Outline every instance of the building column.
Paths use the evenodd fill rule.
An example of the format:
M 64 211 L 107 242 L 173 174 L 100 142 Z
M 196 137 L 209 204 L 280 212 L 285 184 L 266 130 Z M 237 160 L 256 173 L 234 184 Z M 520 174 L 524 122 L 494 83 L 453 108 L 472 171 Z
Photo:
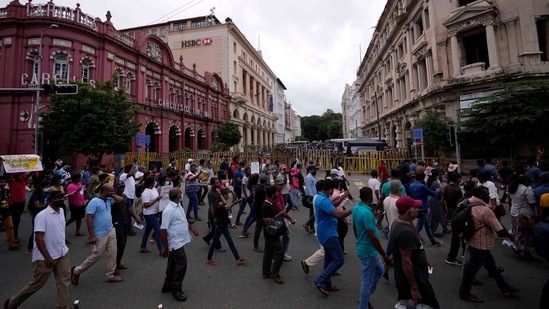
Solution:
M 488 48 L 488 53 L 490 64 L 491 65 L 487 68 L 490 69 L 499 69 L 499 62 L 498 58 L 494 28 L 493 22 L 489 22 L 485 27 L 486 36 Z
M 258 136 L 259 134 L 258 138 L 259 138 L 258 142 L 258 146 L 262 146 L 264 145 L 263 132 L 263 131 L 258 129 Z
M 426 71 L 426 86 L 429 87 L 433 82 L 432 83 L 433 73 L 433 59 L 432 54 L 428 54 L 425 59 Z
M 246 129 L 246 139 L 245 141 L 246 145 L 251 145 L 252 136 L 250 135 L 252 134 L 251 131 L 250 125 L 247 125 L 245 131 Z
M 258 137 L 258 132 L 257 127 L 254 127 L 253 130 L 252 135 L 253 133 L 253 140 L 252 142 L 255 146 L 259 146 Z
M 518 57 L 518 50 L 517 45 L 518 43 L 516 37 L 516 29 L 515 25 L 516 23 L 516 19 L 515 19 L 504 22 L 504 24 L 507 29 L 507 37 L 510 59 L 510 65 L 519 64 Z
M 454 77 L 459 76 L 461 75 L 460 54 L 460 48 L 458 43 L 457 34 L 457 33 L 451 35 L 451 49 L 452 55 L 453 75 Z
M 237 150 L 242 151 L 244 147 L 245 144 L 244 139 L 244 129 L 243 124 L 239 124 L 238 126 L 239 130 L 240 133 L 242 137 L 243 137 L 238 145 L 237 144 L 238 148 Z

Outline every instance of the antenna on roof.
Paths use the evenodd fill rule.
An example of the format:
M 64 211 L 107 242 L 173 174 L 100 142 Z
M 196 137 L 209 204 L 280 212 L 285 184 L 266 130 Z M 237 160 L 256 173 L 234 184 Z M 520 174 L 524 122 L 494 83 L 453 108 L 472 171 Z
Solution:
M 261 50 L 260 43 L 260 35 L 258 35 L 258 50 Z

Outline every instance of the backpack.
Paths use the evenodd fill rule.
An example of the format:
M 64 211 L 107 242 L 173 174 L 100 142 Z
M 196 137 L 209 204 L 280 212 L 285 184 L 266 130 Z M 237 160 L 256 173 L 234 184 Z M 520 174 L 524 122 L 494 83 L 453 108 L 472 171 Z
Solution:
M 470 238 L 475 234 L 478 229 L 476 229 L 472 218 L 471 211 L 472 207 L 477 206 L 484 205 L 483 203 L 477 202 L 469 203 L 468 200 L 464 200 L 460 203 L 459 203 L 452 216 L 451 226 L 453 231 L 457 232 L 462 238 L 466 239 Z

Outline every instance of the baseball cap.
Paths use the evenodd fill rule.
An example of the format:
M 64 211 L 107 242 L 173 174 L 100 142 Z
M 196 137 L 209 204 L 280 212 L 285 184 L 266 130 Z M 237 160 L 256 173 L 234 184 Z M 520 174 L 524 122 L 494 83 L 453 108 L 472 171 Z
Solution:
M 275 185 L 279 185 L 284 184 L 284 180 L 282 179 L 276 179 L 275 181 Z
M 188 161 L 190 163 L 194 161 L 192 158 L 189 158 Z
M 410 209 L 414 208 L 418 208 L 422 206 L 422 201 L 413 199 L 407 196 L 401 196 L 396 202 L 396 206 L 399 212 L 399 213 L 403 213 Z
M 288 167 L 284 164 L 281 164 L 280 167 L 280 169 L 285 169 Z
M 448 168 L 448 172 L 453 172 L 457 169 L 458 165 L 456 164 L 449 164 Z
M 64 193 L 60 191 L 51 191 L 48 196 L 49 201 L 50 200 L 60 198 L 64 198 Z
M 314 164 L 314 160 L 310 159 L 312 160 L 309 160 L 309 164 Z
M 337 169 L 333 169 L 330 171 L 330 175 L 331 174 L 337 175 L 338 174 L 338 170 Z
M 123 186 L 125 187 L 125 183 L 122 181 L 120 181 L 116 183 L 115 188 L 115 189 Z

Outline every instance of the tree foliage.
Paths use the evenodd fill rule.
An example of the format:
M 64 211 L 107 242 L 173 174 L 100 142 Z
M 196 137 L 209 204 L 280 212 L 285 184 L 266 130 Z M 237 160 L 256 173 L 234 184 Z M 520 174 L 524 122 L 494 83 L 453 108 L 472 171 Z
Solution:
M 424 116 L 415 123 L 414 128 L 423 128 L 423 137 L 425 148 L 426 150 L 435 154 L 447 145 L 448 131 L 448 126 L 452 121 L 448 118 L 440 115 L 433 111 L 428 111 Z
M 342 117 L 341 113 L 335 113 L 333 110 L 329 109 L 320 116 L 319 115 L 307 116 L 302 117 L 301 120 L 302 136 L 307 140 L 312 141 L 317 140 L 317 141 L 337 138 L 341 138 L 343 136 L 342 123 Z
M 461 124 L 462 134 L 460 140 L 469 145 L 485 152 L 497 152 L 502 149 L 509 149 L 511 158 L 516 156 L 516 151 L 524 145 L 533 146 L 543 146 L 549 139 L 549 92 L 549 83 L 541 81 L 521 81 L 519 82 L 510 82 L 503 85 L 502 91 L 496 92 L 486 97 L 473 102 L 470 107 L 462 111 L 461 116 L 463 120 Z
M 222 143 L 227 147 L 231 147 L 241 142 L 242 136 L 239 129 L 237 124 L 229 122 L 221 123 L 217 131 L 216 142 Z
M 94 88 L 91 84 L 82 82 L 72 82 L 78 85 L 79 89 L 78 93 L 73 95 L 61 95 L 51 94 L 47 106 L 49 112 L 42 114 L 41 124 L 46 137 L 50 137 L 48 142 L 58 147 L 62 150 L 93 156 L 100 160 L 104 154 L 127 151 L 131 146 L 132 139 L 139 130 L 140 124 L 135 118 L 138 107 L 129 100 L 123 88 L 115 89 L 113 79 L 103 82 L 97 82 Z

